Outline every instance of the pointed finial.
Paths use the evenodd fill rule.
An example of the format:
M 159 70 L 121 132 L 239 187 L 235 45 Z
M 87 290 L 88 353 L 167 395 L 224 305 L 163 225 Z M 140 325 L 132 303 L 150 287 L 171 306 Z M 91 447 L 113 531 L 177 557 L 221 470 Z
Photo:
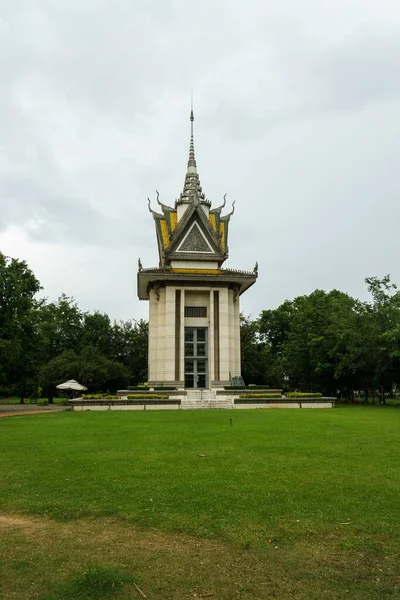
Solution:
M 194 149 L 194 128 L 193 124 L 194 120 L 193 103 L 193 92 L 191 95 L 191 110 L 190 114 L 191 130 L 190 144 L 189 153 L 188 168 L 190 167 L 194 167 L 196 173 L 196 163 Z
M 178 206 L 182 204 L 203 204 L 210 207 L 211 203 L 206 199 L 201 187 L 196 164 L 194 145 L 194 127 L 193 94 L 191 94 L 190 128 L 191 129 L 190 134 L 189 159 L 188 160 L 184 186 L 183 190 L 178 200 L 176 201 L 175 206 Z

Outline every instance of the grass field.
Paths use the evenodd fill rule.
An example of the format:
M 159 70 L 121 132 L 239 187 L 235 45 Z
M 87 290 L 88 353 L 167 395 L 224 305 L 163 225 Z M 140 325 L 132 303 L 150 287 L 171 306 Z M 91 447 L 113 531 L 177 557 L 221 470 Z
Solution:
M 208 598 L 226 600 L 236 599 L 383 599 L 400 600 L 400 409 L 377 406 L 318 410 L 290 410 L 69 413 L 11 417 L 0 419 L 0 582 L 4 599 L 78 600 L 142 598 L 155 599 Z

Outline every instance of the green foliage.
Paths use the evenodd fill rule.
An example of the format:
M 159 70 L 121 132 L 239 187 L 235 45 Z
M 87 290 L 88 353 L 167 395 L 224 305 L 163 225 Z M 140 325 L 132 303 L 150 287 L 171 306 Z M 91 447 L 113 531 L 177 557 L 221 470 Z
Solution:
M 322 397 L 322 393 L 302 392 L 290 392 L 286 393 L 286 398 L 318 398 Z
M 125 585 L 133 582 L 133 577 L 124 571 L 111 567 L 91 567 L 81 575 L 77 576 L 71 580 L 57 586 L 56 591 L 48 595 L 42 596 L 41 600 L 105 600 L 115 598 Z
M 241 357 L 242 355 L 242 375 L 246 384 L 262 384 L 267 382 L 271 383 L 272 364 L 273 358 L 271 352 L 270 347 L 259 339 L 258 323 L 247 318 L 241 313 L 240 319 Z
M 362 391 L 364 397 L 379 396 L 382 404 L 400 387 L 400 292 L 387 275 L 382 278 L 372 277 L 365 279 L 372 301 L 361 302 L 338 290 L 327 292 L 320 290 L 284 302 L 275 310 L 264 310 L 256 320 L 241 316 L 241 339 L 242 373 L 245 382 L 264 388 L 266 383 L 273 389 L 307 389 L 327 395 L 355 399 L 355 391 Z M 34 399 L 44 394 L 51 403 L 58 384 L 67 379 L 76 379 L 90 388 L 92 393 L 131 386 L 133 392 L 147 377 L 147 348 L 148 324 L 144 320 L 112 322 L 107 314 L 82 312 L 74 299 L 64 294 L 54 303 L 36 299 L 41 285 L 25 262 L 9 258 L 0 253 L 0 397 L 15 396 Z M 171 391 L 173 387 L 165 386 L 158 390 Z M 240 388 L 228 386 L 232 391 Z
M 391 394 L 400 383 L 400 295 L 395 285 L 391 284 L 389 275 L 382 279 L 370 278 L 366 280 L 373 302 L 361 302 L 337 290 L 328 293 L 318 289 L 308 296 L 302 296 L 286 302 L 276 309 L 262 312 L 258 321 L 260 339 L 269 346 L 274 358 L 274 373 L 279 375 L 283 389 L 293 388 L 308 389 L 331 396 L 341 395 L 348 398 L 354 398 L 354 390 L 363 390 L 366 397 L 379 389 L 383 403 L 387 393 Z
M 72 350 L 76 352 L 81 346 L 84 330 L 84 316 L 74 299 L 64 294 L 55 302 L 44 303 L 41 308 L 39 315 L 42 335 L 44 340 L 44 348 L 43 361 L 47 362 L 52 359 L 57 357 L 64 352 Z
M 142 319 L 138 321 L 122 321 L 113 325 L 113 359 L 121 363 L 127 368 L 130 375 L 130 384 L 137 385 L 147 380 L 147 363 L 148 341 L 148 323 Z
M 35 398 L 44 393 L 51 403 L 56 390 L 56 385 L 68 379 L 75 379 L 90 387 L 93 392 L 103 389 L 113 389 L 147 380 L 147 323 L 143 321 L 111 322 L 108 315 L 99 313 L 83 313 L 73 298 L 64 294 L 55 302 L 38 301 L 35 296 L 41 289 L 40 284 L 25 262 L 11 259 L 0 253 L 0 396 L 20 394 L 21 400 L 25 397 Z
M 281 398 L 283 394 L 273 393 L 250 393 L 246 394 L 241 394 L 238 398 L 244 399 L 248 399 L 255 398 L 253 399 L 262 398 L 266 398 L 264 399 L 273 398 Z
M 118 389 L 125 385 L 129 377 L 128 369 L 123 364 L 107 359 L 96 349 L 92 347 L 85 347 L 80 355 L 73 351 L 66 351 L 43 366 L 39 375 L 39 380 L 45 391 L 55 390 L 56 385 L 68 379 L 75 379 L 87 387 L 96 389 Z
M 0 386 L 15 386 L 23 402 L 28 386 L 34 376 L 39 363 L 41 346 L 43 342 L 38 325 L 38 313 L 41 303 L 34 298 L 41 288 L 40 284 L 25 262 L 7 257 L 0 252 Z M 33 384 L 33 388 L 38 387 Z

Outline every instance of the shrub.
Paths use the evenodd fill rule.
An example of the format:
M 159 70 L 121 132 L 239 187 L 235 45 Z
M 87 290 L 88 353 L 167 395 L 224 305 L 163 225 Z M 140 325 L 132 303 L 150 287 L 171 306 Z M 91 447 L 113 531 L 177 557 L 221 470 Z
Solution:
M 322 393 L 317 393 L 297 392 L 288 392 L 286 395 L 287 398 L 318 398 L 322 397 Z
M 265 392 L 267 393 L 257 393 L 241 394 L 238 398 L 245 399 L 255 399 L 262 398 L 266 399 L 273 398 L 282 398 L 282 394 L 273 393 L 269 393 Z

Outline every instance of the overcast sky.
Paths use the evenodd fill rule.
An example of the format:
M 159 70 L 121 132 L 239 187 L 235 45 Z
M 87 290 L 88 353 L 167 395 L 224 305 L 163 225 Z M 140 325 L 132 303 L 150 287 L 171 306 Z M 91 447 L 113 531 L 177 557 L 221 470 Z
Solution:
M 53 301 L 63 292 L 76 298 L 82 310 L 100 310 L 117 319 L 147 317 L 148 303 L 137 301 L 136 278 L 138 256 L 146 268 L 158 265 L 154 222 L 147 209 L 147 195 L 154 199 L 157 188 L 162 201 L 171 205 L 182 190 L 188 154 L 190 90 L 194 89 L 196 158 L 203 190 L 216 207 L 226 191 L 228 203 L 236 199 L 236 211 L 230 225 L 230 258 L 224 266 L 249 270 L 259 262 L 259 281 L 242 298 L 242 311 L 255 317 L 263 308 L 274 308 L 286 299 L 324 289 L 336 288 L 363 299 L 367 297 L 364 278 L 389 274 L 400 285 L 400 75 L 400 2 L 394 0 L 201 0 L 0 0 L 0 249 L 4 254 L 26 260 L 44 287 L 43 294 Z

